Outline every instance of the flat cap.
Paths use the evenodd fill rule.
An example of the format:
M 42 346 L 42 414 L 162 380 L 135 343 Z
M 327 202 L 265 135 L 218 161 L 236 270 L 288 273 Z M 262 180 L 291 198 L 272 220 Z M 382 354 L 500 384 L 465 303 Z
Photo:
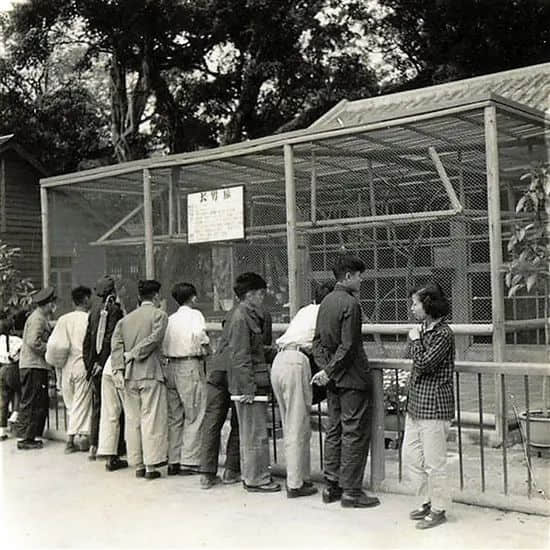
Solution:
M 49 286 L 42 289 L 33 295 L 32 299 L 35 304 L 40 305 L 44 305 L 57 299 L 54 287 Z

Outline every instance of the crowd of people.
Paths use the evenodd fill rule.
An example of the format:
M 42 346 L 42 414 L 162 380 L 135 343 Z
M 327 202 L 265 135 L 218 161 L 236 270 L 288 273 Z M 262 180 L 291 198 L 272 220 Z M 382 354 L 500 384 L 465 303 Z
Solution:
M 237 304 L 227 313 L 216 349 L 212 350 L 203 314 L 195 307 L 198 292 L 191 283 L 176 283 L 171 294 L 179 309 L 169 317 L 161 307 L 161 284 L 149 279 L 138 284 L 139 306 L 126 314 L 118 303 L 114 279 L 108 275 L 97 282 L 94 291 L 81 285 L 71 291 L 75 310 L 52 322 L 56 301 L 55 289 L 46 287 L 34 295 L 35 309 L 26 320 L 22 315 L 0 318 L 0 386 L 1 390 L 0 439 L 8 439 L 7 420 L 15 423 L 18 450 L 39 450 L 48 410 L 48 374 L 55 368 L 68 414 L 66 454 L 86 449 L 90 460 L 105 459 L 108 472 L 134 466 L 136 478 L 159 479 L 162 467 L 167 466 L 167 475 L 198 476 L 202 489 L 241 482 L 246 492 L 279 492 L 282 486 L 272 479 L 268 442 L 267 414 L 268 396 L 272 392 L 280 409 L 286 462 L 286 493 L 288 498 L 308 497 L 319 491 L 311 479 L 310 448 L 310 412 L 312 404 L 327 398 L 328 424 L 326 428 L 323 503 L 341 502 L 341 507 L 368 508 L 380 505 L 379 499 L 363 490 L 363 477 L 369 449 L 373 383 L 362 337 L 359 292 L 365 265 L 359 258 L 348 254 L 338 257 L 333 269 L 335 280 L 318 286 L 314 302 L 299 310 L 282 336 L 272 343 L 271 315 L 265 306 L 266 282 L 258 273 L 246 272 L 237 277 L 233 286 Z M 438 284 L 430 284 L 411 292 L 411 311 L 419 324 L 410 330 L 408 347 L 413 366 L 409 387 L 403 454 L 410 481 L 423 500 L 410 516 L 422 530 L 445 522 L 449 491 L 446 485 L 446 438 L 454 411 L 454 338 L 446 320 L 450 305 Z M 224 473 L 218 476 L 218 460 L 223 426 L 230 414 Z

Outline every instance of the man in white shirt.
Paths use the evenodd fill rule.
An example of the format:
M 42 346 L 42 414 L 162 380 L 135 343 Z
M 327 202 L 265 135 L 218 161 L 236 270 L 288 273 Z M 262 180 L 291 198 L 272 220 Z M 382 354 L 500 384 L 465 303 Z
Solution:
M 162 347 L 165 358 L 164 371 L 166 381 L 168 401 L 168 436 L 169 440 L 168 463 L 168 475 L 191 475 L 199 473 L 201 432 L 206 406 L 206 380 L 204 357 L 208 352 L 209 339 L 206 330 L 205 320 L 201 312 L 191 306 L 197 301 L 197 293 L 195 287 L 188 283 L 177 283 L 172 290 L 172 296 L 179 305 L 179 309 L 169 317 L 168 324 Z
M 67 432 L 68 438 L 65 453 L 69 454 L 79 450 L 74 443 L 75 435 L 89 436 L 92 411 L 92 391 L 90 383 L 87 379 L 86 370 L 83 359 L 83 344 L 88 322 L 88 313 L 91 296 L 91 289 L 80 285 L 72 290 L 72 299 L 76 310 L 60 317 L 48 341 L 45 358 L 47 362 L 57 368 L 62 369 L 62 392 L 68 416 Z
M 14 323 L 7 313 L 1 311 L 0 316 L 0 441 L 5 441 L 8 437 L 8 421 L 13 422 L 17 419 L 21 392 L 19 376 L 19 357 L 22 344 L 21 338 L 11 334 Z M 8 418 L 10 402 L 12 406 L 12 415 Z
M 315 303 L 301 308 L 291 322 L 285 333 L 276 341 L 279 351 L 274 359 L 271 371 L 271 382 L 280 410 L 283 429 L 285 454 L 287 467 L 287 498 L 293 498 L 312 495 L 318 491 L 308 480 L 310 476 L 310 440 L 311 436 L 310 415 L 312 400 L 311 378 L 312 374 L 309 356 L 311 352 L 320 302 L 334 289 L 334 282 L 325 282 L 316 290 Z

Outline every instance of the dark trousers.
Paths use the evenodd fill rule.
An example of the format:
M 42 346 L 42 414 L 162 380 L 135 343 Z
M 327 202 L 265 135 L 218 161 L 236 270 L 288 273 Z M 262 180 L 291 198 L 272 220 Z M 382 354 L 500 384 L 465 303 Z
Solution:
M 13 365 L 4 365 L 0 367 L 0 427 L 6 428 L 8 424 L 9 406 L 11 402 L 13 411 L 14 407 L 16 394 L 20 394 L 19 368 L 17 364 Z
M 48 371 L 44 369 L 26 368 L 20 369 L 21 395 L 20 407 L 17 428 L 17 433 L 18 437 L 28 440 L 32 440 L 43 433 L 48 412 L 49 405 L 48 384 Z
M 230 394 L 227 387 L 226 373 L 220 372 L 210 374 L 207 384 L 206 409 L 202 427 L 200 462 L 200 473 L 217 474 L 222 428 L 227 417 L 228 412 L 231 408 L 231 430 L 227 444 L 225 469 L 240 473 L 240 454 L 238 421 L 235 407 L 230 398 Z
M 94 376 L 91 378 L 92 384 L 92 413 L 90 431 L 90 445 L 97 447 L 99 439 L 100 414 L 101 406 L 101 384 L 102 376 L 100 373 L 98 376 Z
M 333 388 L 327 389 L 328 399 L 328 416 L 329 424 L 325 439 L 325 457 L 324 474 L 327 481 L 338 485 L 346 491 L 356 491 L 362 488 L 363 477 L 370 443 L 371 419 L 371 403 L 370 392 L 344 388 Z

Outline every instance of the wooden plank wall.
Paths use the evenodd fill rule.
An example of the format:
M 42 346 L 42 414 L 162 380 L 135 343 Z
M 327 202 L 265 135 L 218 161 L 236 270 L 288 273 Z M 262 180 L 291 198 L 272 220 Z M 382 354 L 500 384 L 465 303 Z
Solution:
M 23 256 L 15 263 L 24 277 L 30 277 L 37 287 L 41 287 L 41 230 L 39 180 L 40 175 L 35 168 L 12 151 L 5 151 L 2 156 L 4 163 L 3 173 L 4 177 L 5 201 L 5 232 L 0 233 L 0 237 L 10 245 L 21 247 Z

